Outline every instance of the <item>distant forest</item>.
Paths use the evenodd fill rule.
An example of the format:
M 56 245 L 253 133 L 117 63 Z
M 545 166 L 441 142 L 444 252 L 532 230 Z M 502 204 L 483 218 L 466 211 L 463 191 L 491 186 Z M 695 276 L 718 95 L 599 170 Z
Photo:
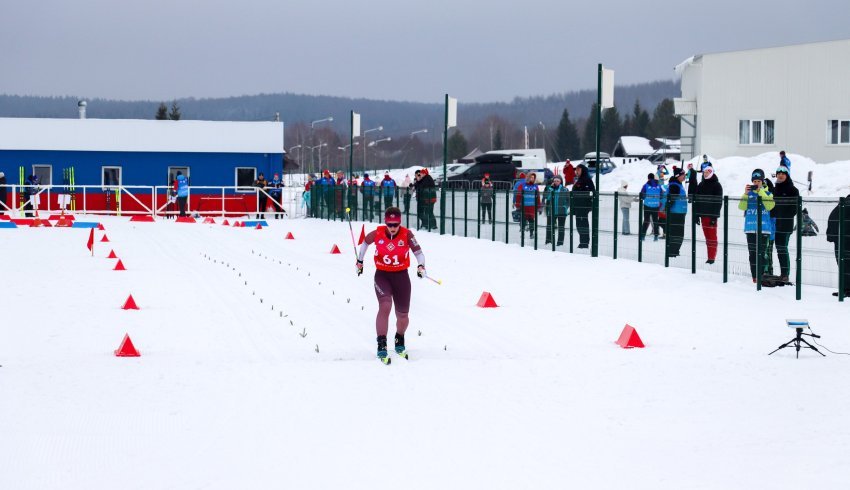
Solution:
M 377 168 L 425 163 L 442 159 L 442 140 L 441 129 L 444 109 L 441 96 L 435 103 L 406 102 L 280 93 L 221 98 L 187 98 L 165 101 L 124 101 L 88 98 L 87 118 L 108 118 L 155 119 L 162 103 L 178 108 L 180 119 L 251 121 L 273 120 L 277 112 L 285 123 L 285 145 L 293 150 L 291 158 L 311 169 L 322 167 L 347 167 L 347 152 L 337 149 L 348 144 L 348 115 L 350 110 L 361 113 L 363 130 L 383 126 L 383 130 L 369 133 L 369 141 L 386 138 L 391 140 L 368 146 L 366 154 L 360 146 L 355 153 L 357 167 Z M 464 151 L 523 147 L 527 127 L 530 147 L 545 147 L 552 160 L 577 159 L 586 149 L 587 122 L 596 99 L 596 90 L 581 90 L 548 96 L 520 97 L 504 103 L 458 103 L 458 129 L 451 131 L 450 150 L 452 158 Z M 661 102 L 679 95 L 678 83 L 672 80 L 615 87 L 616 110 L 605 111 L 608 129 L 607 143 L 623 134 L 639 134 L 649 136 L 671 136 L 672 125 L 652 124 Z M 50 97 L 24 96 L 0 94 L 0 117 L 34 117 L 77 118 L 77 96 Z M 564 127 L 564 115 L 577 132 L 577 145 L 564 140 L 572 129 Z M 312 132 L 309 122 L 333 116 L 334 122 L 318 124 Z M 327 144 L 318 149 L 301 154 L 302 149 Z M 428 133 L 409 134 L 426 128 Z M 636 127 L 631 119 L 644 121 Z M 612 150 L 603 143 L 603 152 Z M 649 134 L 653 131 L 660 131 L 666 134 Z

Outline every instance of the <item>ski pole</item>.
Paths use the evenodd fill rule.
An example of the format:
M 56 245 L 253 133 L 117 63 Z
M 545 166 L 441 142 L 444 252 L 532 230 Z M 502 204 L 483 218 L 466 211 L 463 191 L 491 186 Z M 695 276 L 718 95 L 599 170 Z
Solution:
M 422 276 L 429 280 L 439 285 L 443 284 L 442 283 L 442 280 L 435 279 L 429 276 L 426 271 L 426 273 Z
M 348 218 L 348 222 L 350 230 L 351 237 L 353 249 L 355 254 L 355 258 L 358 259 L 358 257 L 356 245 L 353 233 L 353 229 L 351 221 L 350 211 L 350 207 L 346 207 L 346 214 Z

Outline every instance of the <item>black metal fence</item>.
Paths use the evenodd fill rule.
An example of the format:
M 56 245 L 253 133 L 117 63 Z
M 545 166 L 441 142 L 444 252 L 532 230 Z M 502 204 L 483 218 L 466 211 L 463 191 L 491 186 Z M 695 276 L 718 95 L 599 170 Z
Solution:
M 764 231 L 745 230 L 745 211 L 739 208 L 742 196 L 725 196 L 709 203 L 720 207 L 717 216 L 696 215 L 711 198 L 690 195 L 685 202 L 686 213 L 674 212 L 672 200 L 664 200 L 656 209 L 636 194 L 563 192 L 555 193 L 551 189 L 539 190 L 533 197 L 511 189 L 484 189 L 471 187 L 455 189 L 429 188 L 416 193 L 398 187 L 374 188 L 314 185 L 306 200 L 309 204 L 308 216 L 332 220 L 345 220 L 349 209 L 352 221 L 382 222 L 386 207 L 395 206 L 402 210 L 404 225 L 409 228 L 494 241 L 538 249 L 591 255 L 595 247 L 598 256 L 631 260 L 687 269 L 694 273 L 713 272 L 724 284 L 732 276 L 755 277 L 754 287 L 779 286 L 781 276 L 789 276 L 786 287 L 795 288 L 796 299 L 802 299 L 802 285 L 813 285 L 837 289 L 839 302 L 843 300 L 850 283 L 850 211 L 846 198 L 776 198 L 773 203 L 787 217 L 777 232 L 776 219 L 760 212 L 767 204 L 758 200 L 752 228 Z M 598 228 L 593 228 L 591 216 L 598 207 Z M 444 198 L 445 214 L 440 213 Z

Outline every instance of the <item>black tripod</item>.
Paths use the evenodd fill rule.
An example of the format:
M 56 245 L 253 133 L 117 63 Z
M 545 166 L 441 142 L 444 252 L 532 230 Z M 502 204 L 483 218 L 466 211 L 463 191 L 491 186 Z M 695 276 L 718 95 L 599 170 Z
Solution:
M 799 358 L 799 353 L 801 348 L 807 348 L 811 349 L 825 357 L 825 354 L 821 353 L 818 349 L 801 337 L 804 336 L 809 336 L 815 338 L 820 338 L 820 336 L 812 333 L 810 334 L 805 334 L 802 327 L 796 327 L 796 336 L 786 343 L 781 345 L 776 349 L 768 354 L 768 356 L 784 348 L 794 346 L 796 350 L 796 357 Z M 800 344 L 805 344 L 804 346 Z

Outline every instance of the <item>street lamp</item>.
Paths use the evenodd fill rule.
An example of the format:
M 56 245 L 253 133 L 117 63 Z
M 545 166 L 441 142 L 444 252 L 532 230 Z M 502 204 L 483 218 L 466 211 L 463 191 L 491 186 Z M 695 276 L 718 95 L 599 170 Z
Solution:
M 314 150 L 319 149 L 319 164 L 321 167 L 321 148 L 327 146 L 327 143 L 322 143 L 318 145 L 313 147 L 310 147 L 311 153 L 311 159 L 312 161 L 313 152 Z
M 404 163 L 406 158 L 406 154 L 405 150 L 406 146 L 410 143 L 415 135 L 418 134 L 424 133 L 428 133 L 428 129 L 419 129 L 421 130 L 417 130 L 410 133 L 410 138 L 407 140 L 399 151 L 402 152 L 403 157 L 402 158 L 402 167 L 404 167 Z
M 332 116 L 331 117 L 327 117 L 322 119 L 316 120 L 311 122 L 311 143 L 314 139 L 312 138 L 314 130 L 315 125 L 324 122 L 331 122 L 334 120 Z M 312 157 L 313 154 L 311 150 L 311 167 L 313 166 Z
M 364 150 L 363 163 L 363 174 L 366 170 L 366 154 L 367 144 L 365 144 L 367 140 L 367 134 L 370 132 L 379 131 L 383 131 L 383 126 L 378 126 L 378 127 L 370 129 L 363 131 Z
M 349 149 L 352 145 L 350 143 L 349 145 L 341 146 L 342 147 L 337 147 L 338 150 L 340 150 L 343 157 L 343 162 L 344 160 L 344 154 L 345 150 Z M 354 142 L 353 144 L 354 146 L 358 146 L 359 144 L 359 142 Z
M 380 143 L 383 142 L 388 142 L 392 140 L 391 136 L 386 138 L 384 138 L 373 141 L 368 143 L 368 145 L 364 146 L 364 171 L 365 173 L 366 163 L 366 146 L 371 147 L 375 146 Z

